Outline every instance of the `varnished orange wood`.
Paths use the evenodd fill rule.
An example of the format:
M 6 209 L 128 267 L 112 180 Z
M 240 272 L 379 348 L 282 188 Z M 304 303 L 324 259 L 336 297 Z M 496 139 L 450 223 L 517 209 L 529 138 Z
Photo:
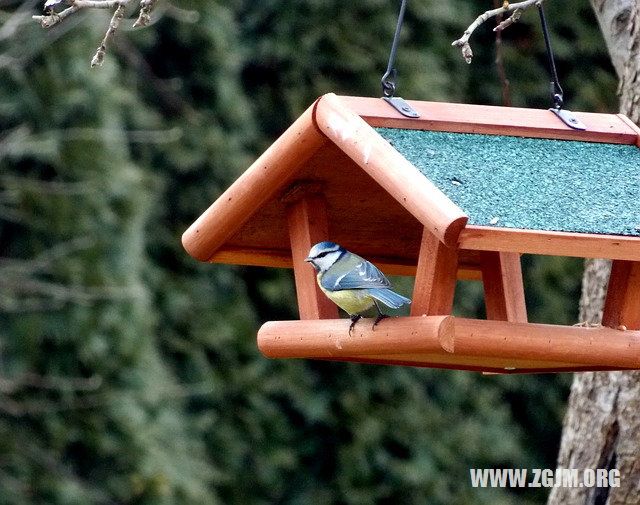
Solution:
M 466 249 L 511 252 L 578 257 L 619 259 L 630 260 L 640 260 L 640 237 L 628 236 L 531 230 L 469 225 L 460 233 L 460 247 Z
M 565 368 L 565 369 L 579 366 L 569 362 L 557 362 L 549 360 L 516 359 L 512 358 L 499 358 L 480 356 L 465 356 L 457 354 L 448 354 L 404 353 L 385 354 L 381 354 L 373 356 L 357 356 L 367 358 L 386 359 L 390 361 L 399 361 L 405 363 L 428 363 L 433 362 L 443 365 L 454 366 L 463 369 L 468 369 L 468 367 L 472 367 L 478 370 L 487 369 L 492 369 L 504 373 L 508 373 L 523 369 L 529 370 L 534 369 Z
M 603 315 L 602 324 L 612 328 L 616 328 L 621 325 L 630 330 L 640 330 L 640 262 L 632 261 L 613 260 Z
M 536 368 L 530 369 L 522 368 L 518 368 L 514 370 L 497 372 L 495 371 L 483 371 L 483 374 L 490 375 L 511 375 L 534 374 L 559 373 L 593 372 L 620 371 L 624 371 L 633 370 L 633 369 L 618 367 L 602 367 L 582 365 L 570 365 L 572 366 L 562 367 Z
M 263 248 L 257 248 L 230 246 L 223 246 L 207 260 L 212 263 L 270 267 L 281 268 L 293 268 L 293 263 L 290 250 Z
M 281 250 L 225 246 L 220 249 L 208 260 L 213 263 L 230 264 L 253 266 L 260 266 L 280 268 L 293 268 L 293 264 L 289 250 Z M 387 275 L 415 276 L 417 268 L 414 262 L 407 258 L 393 258 L 374 256 L 365 254 L 366 258 L 373 263 Z M 467 251 L 460 251 L 461 258 L 458 267 L 457 276 L 458 280 L 467 280 L 482 281 L 482 275 L 479 264 L 466 261 L 474 258 L 465 258 Z
M 328 240 L 329 234 L 325 203 L 321 195 L 311 195 L 304 196 L 288 206 L 288 223 L 291 245 L 292 257 L 299 311 L 300 319 L 333 319 L 338 317 L 338 307 L 326 297 L 317 284 L 315 269 L 303 260 L 308 256 L 310 248 L 318 242 Z
M 359 220 L 357 230 L 337 230 L 336 239 L 343 242 L 352 236 L 354 243 L 369 243 L 372 237 L 388 236 L 390 230 L 401 230 L 405 237 L 396 237 L 398 245 L 392 255 L 403 256 L 397 252 L 405 248 L 409 257 L 416 257 L 417 245 L 423 224 L 428 224 L 429 219 L 419 213 L 413 216 L 414 207 L 428 206 L 424 195 L 414 194 L 412 181 L 403 177 L 398 182 L 410 195 L 398 191 L 393 195 L 366 173 L 367 165 L 377 165 L 370 170 L 396 172 L 387 158 L 379 164 L 364 163 L 365 156 L 369 159 L 377 157 L 366 145 L 349 138 L 349 129 L 333 132 L 335 139 L 339 137 L 340 149 L 327 139 L 315 126 L 314 105 L 297 120 L 183 235 L 183 242 L 189 253 L 200 260 L 211 260 L 222 247 L 274 250 L 287 248 L 286 215 L 278 200 L 278 193 L 303 171 L 305 177 L 321 178 L 327 182 L 327 196 L 338 215 L 368 216 L 377 214 L 379 219 L 364 228 L 364 218 Z M 487 125 L 494 124 L 500 134 L 522 134 L 517 125 L 535 129 L 535 135 L 553 138 L 566 134 L 566 128 L 551 112 L 509 108 L 411 102 L 424 113 L 423 118 L 415 121 L 402 117 L 389 105 L 376 98 L 337 97 L 329 95 L 319 100 L 326 104 L 338 102 L 346 116 L 353 118 L 351 110 L 373 123 L 389 126 L 443 129 L 449 123 L 455 124 L 451 131 L 482 131 Z M 638 237 L 618 237 L 578 234 L 585 242 L 566 243 L 566 239 L 573 241 L 575 237 L 542 232 L 525 244 L 535 252 L 541 248 L 543 254 L 561 254 L 574 252 L 576 256 L 609 257 L 619 259 L 640 260 Z M 638 143 L 638 127 L 623 115 L 588 114 L 581 118 L 590 128 L 589 134 L 601 135 L 608 142 Z M 478 249 L 488 247 L 470 227 L 462 232 L 462 248 L 473 249 L 472 244 L 478 242 Z M 443 233 L 449 244 L 460 230 L 461 222 L 453 219 L 453 228 L 442 231 L 447 225 L 433 225 L 434 234 Z M 348 155 L 355 155 L 357 160 L 351 160 L 341 149 L 348 144 L 353 146 Z M 485 238 L 490 242 L 507 237 L 491 235 Z M 584 140 L 580 131 L 568 130 L 570 134 Z M 548 116 L 549 124 L 541 123 L 540 114 Z M 395 175 L 382 175 L 390 185 Z M 547 128 L 554 124 L 553 133 L 548 134 Z M 429 209 L 422 209 L 422 214 L 429 214 Z M 374 254 L 379 256 L 386 246 Z M 469 239 L 469 248 L 463 243 Z
M 255 213 L 275 194 L 289 183 L 297 171 L 328 139 L 317 130 L 313 118 L 314 104 L 304 113 L 227 189 L 184 233 L 182 237 L 183 246 L 191 256 L 205 262 Z
M 487 319 L 517 322 L 527 322 L 527 316 L 520 258 L 520 253 L 485 251 L 481 253 L 481 267 L 484 290 Z
M 317 105 L 315 118 L 319 129 L 416 218 L 445 244 L 454 246 L 457 242 L 460 232 L 467 222 L 468 218 L 464 212 L 361 118 L 353 112 L 333 94 L 322 96 Z
M 449 342 L 441 342 L 448 351 L 458 355 L 519 360 L 566 362 L 589 366 L 625 368 L 640 368 L 640 331 L 622 331 L 604 327 L 591 328 L 525 323 L 518 323 L 454 318 L 455 331 L 453 340 Z
M 381 99 L 377 98 L 339 96 L 341 102 L 352 111 L 361 116 L 370 126 L 456 132 L 558 139 L 635 145 L 638 136 L 623 119 L 614 114 L 603 114 L 574 112 L 575 116 L 586 125 L 587 130 L 583 131 L 571 129 L 549 110 L 465 104 L 430 102 L 406 100 L 422 117 L 416 119 L 406 118 Z
M 318 358 L 325 360 L 351 362 L 366 364 L 384 365 L 407 366 L 448 370 L 462 370 L 476 372 L 481 372 L 487 375 L 535 374 L 554 373 L 567 373 L 593 371 L 615 371 L 630 370 L 625 368 L 613 367 L 601 367 L 572 365 L 561 366 L 555 363 L 545 368 L 536 367 L 534 363 L 533 368 L 526 368 L 526 364 L 519 368 L 512 370 L 504 370 L 504 368 L 494 368 L 486 366 L 476 366 L 464 363 L 448 364 L 424 361 L 404 361 L 396 359 L 383 359 L 376 357 L 350 357 L 346 358 Z
M 617 114 L 618 117 L 628 126 L 635 132 L 637 136 L 636 141 L 636 146 L 640 147 L 640 127 L 633 122 L 630 118 L 623 114 Z
M 454 331 L 451 316 L 434 316 L 415 318 L 389 318 L 383 320 L 372 330 L 373 319 L 362 319 L 356 323 L 350 336 L 349 332 L 350 320 L 346 319 L 315 321 L 276 321 L 265 323 L 258 332 L 258 346 L 264 355 L 271 358 L 284 358 L 301 357 L 312 358 L 345 357 L 361 354 L 374 355 L 392 353 L 400 348 L 405 352 L 441 352 L 440 340 L 447 338 L 446 333 Z
M 542 373 L 568 371 L 631 369 L 640 367 L 640 332 L 632 331 L 625 332 L 603 328 L 587 328 L 461 319 L 449 316 L 385 318 L 375 329 L 371 330 L 372 318 L 359 321 L 349 336 L 350 320 L 282 321 L 264 323 L 258 334 L 258 345 L 265 356 L 272 358 L 308 358 L 472 370 L 499 373 Z
M 450 314 L 452 309 L 457 275 L 458 259 L 458 247 L 447 247 L 425 227 L 423 232 L 414 288 L 411 310 L 411 316 Z

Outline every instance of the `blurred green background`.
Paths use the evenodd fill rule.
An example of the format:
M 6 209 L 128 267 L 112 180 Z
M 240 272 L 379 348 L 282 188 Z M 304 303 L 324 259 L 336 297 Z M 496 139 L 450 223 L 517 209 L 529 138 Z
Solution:
M 0 504 L 540 504 L 545 502 L 545 489 L 473 489 L 469 483 L 469 467 L 554 468 L 570 376 L 483 376 L 476 373 L 295 360 L 272 361 L 261 356 L 255 344 L 256 331 L 265 320 L 297 318 L 293 279 L 290 271 L 197 263 L 182 250 L 180 234 L 314 99 L 325 92 L 378 97 L 401 1 L 249 0 L 160 2 L 157 12 L 163 16 L 149 28 L 132 30 L 128 19 L 109 49 L 104 67 L 92 70 L 88 65 L 108 25 L 109 12 L 79 13 L 48 32 L 29 19 L 43 3 L 4 0 L 0 6 Z M 476 57 L 470 66 L 450 44 L 478 14 L 494 5 L 477 0 L 409 1 L 397 59 L 398 95 L 413 99 L 502 104 L 504 95 L 497 67 L 493 21 L 478 29 L 471 40 Z M 565 0 L 545 5 L 559 72 L 569 109 L 610 112 L 617 110 L 616 80 L 593 14 L 585 0 Z M 503 34 L 502 55 L 511 106 L 549 107 L 549 78 L 537 12 L 531 11 Z M 578 259 L 523 257 L 530 320 L 570 324 L 576 322 L 582 263 Z M 483 317 L 481 284 L 464 282 L 456 295 L 456 313 Z M 410 294 L 411 280 L 396 278 L 400 293 Z

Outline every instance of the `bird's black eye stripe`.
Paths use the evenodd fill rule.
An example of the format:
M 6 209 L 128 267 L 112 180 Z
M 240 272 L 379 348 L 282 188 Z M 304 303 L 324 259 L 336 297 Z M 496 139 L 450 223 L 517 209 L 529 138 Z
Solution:
M 330 250 L 327 250 L 317 254 L 314 258 L 315 259 L 321 258 L 326 256 L 326 255 L 340 251 L 340 249 L 334 249 Z M 342 252 L 341 255 L 343 254 Z

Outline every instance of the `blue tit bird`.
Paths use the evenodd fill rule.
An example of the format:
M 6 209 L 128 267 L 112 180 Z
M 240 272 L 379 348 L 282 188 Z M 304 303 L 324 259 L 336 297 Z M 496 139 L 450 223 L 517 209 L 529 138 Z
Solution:
M 358 320 L 362 318 L 361 313 L 375 305 L 378 313 L 372 329 L 384 318 L 389 317 L 381 312 L 378 302 L 382 302 L 389 307 L 396 309 L 405 304 L 410 304 L 411 300 L 390 290 L 391 284 L 381 271 L 368 261 L 336 244 L 331 242 L 320 242 L 312 247 L 308 256 L 304 261 L 311 263 L 317 272 L 317 281 L 320 288 L 329 299 L 349 314 L 351 321 L 349 329 L 349 334 Z

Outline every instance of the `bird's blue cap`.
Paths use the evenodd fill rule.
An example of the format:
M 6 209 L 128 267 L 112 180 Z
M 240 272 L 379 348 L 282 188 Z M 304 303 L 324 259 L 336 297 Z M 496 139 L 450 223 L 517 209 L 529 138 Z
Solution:
M 313 247 L 324 250 L 327 249 L 339 249 L 341 246 L 329 241 L 326 241 L 318 243 Z
M 324 252 L 335 251 L 342 252 L 346 250 L 339 245 L 329 241 L 323 241 L 325 242 L 320 242 L 314 245 L 311 249 L 309 253 L 309 257 L 304 260 L 309 261 L 316 256 Z

